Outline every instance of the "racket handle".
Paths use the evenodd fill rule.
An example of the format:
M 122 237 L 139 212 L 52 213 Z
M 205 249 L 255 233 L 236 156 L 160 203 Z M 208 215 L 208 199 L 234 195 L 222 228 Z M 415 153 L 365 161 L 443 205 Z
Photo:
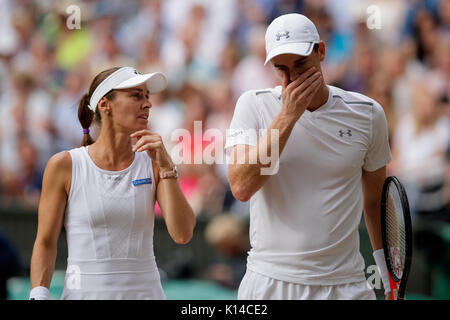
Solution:
M 389 279 L 391 291 L 391 299 L 393 300 L 397 300 L 398 298 L 398 285 L 392 278 L 390 274 L 389 275 Z

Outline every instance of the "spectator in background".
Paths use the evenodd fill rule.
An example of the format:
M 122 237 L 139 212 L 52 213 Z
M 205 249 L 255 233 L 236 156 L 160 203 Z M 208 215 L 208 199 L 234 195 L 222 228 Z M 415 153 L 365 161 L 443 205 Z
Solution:
M 52 80 L 52 74 L 54 70 L 53 48 L 49 45 L 43 35 L 39 33 L 33 33 L 29 40 L 29 45 L 26 50 L 22 50 L 15 55 L 11 62 L 12 67 L 19 72 L 28 73 L 33 80 L 38 86 L 42 86 L 44 84 L 50 84 Z
M 2 37 L 0 37 L 0 57 L 8 57 L 12 55 L 16 50 L 19 43 L 19 36 L 13 25 L 13 18 L 11 12 L 13 12 L 14 5 L 12 0 L 4 0 L 0 2 L 0 34 L 2 34 Z M 0 66 L 1 64 L 1 58 L 0 60 Z
M 206 130 L 211 129 L 220 131 L 223 137 L 225 136 L 233 115 L 233 106 L 236 102 L 232 93 L 231 83 L 223 79 L 219 78 L 209 84 L 206 91 L 206 98 L 208 103 L 209 109 L 208 115 L 206 121 Z M 224 180 L 224 183 L 227 183 L 227 172 L 225 164 L 221 165 L 216 164 L 220 173 Z
M 371 76 L 375 72 L 376 50 L 368 41 L 357 43 L 354 49 L 353 54 L 351 60 L 352 62 L 349 66 L 344 75 L 339 82 L 346 88 L 350 91 L 368 93 L 368 82 Z
M 394 131 L 396 122 L 395 115 L 392 105 L 392 85 L 391 80 L 388 76 L 388 74 L 379 72 L 374 74 L 369 78 L 368 85 L 368 95 L 376 101 L 380 103 L 384 110 L 387 120 L 389 133 L 389 137 L 391 137 Z
M 412 91 L 414 95 L 412 112 L 399 119 L 393 140 L 392 150 L 393 154 L 393 160 L 389 167 L 391 173 L 398 176 L 404 184 L 409 198 L 413 215 L 425 218 L 445 214 L 446 202 L 443 191 L 446 162 L 446 153 L 449 142 L 450 125 L 448 120 L 439 108 L 438 97 L 435 91 L 424 81 L 413 83 Z
M 238 63 L 231 79 L 232 85 L 233 97 L 236 99 L 244 92 L 252 89 L 273 87 L 277 82 L 277 78 L 275 72 L 270 68 L 264 66 L 265 56 L 265 27 L 259 25 L 249 30 L 248 38 L 248 43 L 249 53 Z
M 276 0 L 274 1 L 266 1 L 266 5 L 268 5 L 270 9 L 271 7 L 269 22 L 281 15 L 290 13 L 295 12 L 302 12 L 304 2 L 306 1 L 302 0 Z
M 155 72 L 155 70 L 160 70 L 165 69 L 164 65 L 160 57 L 159 52 L 158 42 L 155 36 L 149 39 L 142 41 L 139 47 L 140 49 L 139 55 L 137 59 L 139 66 L 144 70 L 151 72 Z
M 164 18 L 163 25 L 165 36 L 162 40 L 161 53 L 165 64 L 169 69 L 169 78 L 171 73 L 182 75 L 191 82 L 204 83 L 220 72 L 219 67 L 221 54 L 228 42 L 228 38 L 231 32 L 235 19 L 235 0 L 211 1 L 199 1 L 193 0 L 189 1 L 170 0 L 163 2 L 162 13 Z
M 349 32 L 343 29 L 339 29 L 335 26 L 335 22 L 329 11 L 326 1 L 314 1 L 306 0 L 303 6 L 304 15 L 308 16 L 316 26 L 320 35 L 324 42 L 328 44 L 327 49 L 327 55 L 324 64 L 324 69 L 327 75 L 326 77 L 326 81 L 331 84 L 335 84 L 340 77 L 342 77 L 343 73 L 348 66 L 346 65 L 349 63 L 354 43 L 353 35 Z
M 18 176 L 20 188 L 21 206 L 25 207 L 34 208 L 38 206 L 42 184 L 43 173 L 37 166 L 37 150 L 31 141 L 25 136 L 19 137 L 18 148 L 18 152 L 21 166 L 20 173 Z
M 390 142 L 395 131 L 395 126 L 398 118 L 403 114 L 409 111 L 409 105 L 404 103 L 403 96 L 401 100 L 405 111 L 397 113 L 395 106 L 394 95 L 397 91 L 401 92 L 406 89 L 409 90 L 408 82 L 404 80 L 402 76 L 405 71 L 405 63 L 402 52 L 390 46 L 386 46 L 386 48 L 381 49 L 375 62 L 375 68 L 377 72 L 372 73 L 369 78 L 367 84 L 368 95 L 381 104 L 385 112 L 387 120 L 390 140 Z M 409 91 L 404 95 L 409 94 Z
M 220 74 L 218 74 L 218 77 L 226 81 L 231 83 L 232 76 L 235 69 L 239 62 L 240 58 L 239 46 L 237 44 L 234 40 L 230 39 L 228 43 L 224 48 L 221 54 L 219 65 L 220 70 Z
M 418 49 L 417 53 L 417 57 L 420 61 L 426 65 L 430 65 L 430 59 L 433 52 L 433 49 L 438 42 L 439 36 L 438 30 L 438 26 L 433 16 L 430 12 L 426 11 L 419 11 L 416 17 L 415 24 L 415 30 L 417 38 Z
M 177 128 L 182 128 L 185 123 L 185 107 L 184 102 L 167 89 L 163 92 L 155 95 L 152 109 L 150 111 L 150 116 L 149 120 L 151 129 L 160 134 L 170 151 L 177 141 L 172 141 L 172 135 Z
M 84 81 L 84 77 L 82 73 L 76 70 L 67 73 L 64 80 L 64 86 L 55 100 L 55 107 L 52 113 L 52 121 L 54 137 L 55 144 L 58 152 L 64 150 L 71 149 L 79 146 L 79 142 L 82 138 L 81 126 L 77 120 L 77 107 L 79 98 L 85 90 L 83 85 Z
M 443 35 L 448 37 L 450 34 L 450 0 L 440 0 L 439 5 L 438 15 L 438 19 L 440 23 L 440 31 Z
M 37 87 L 36 82 L 29 73 L 17 72 L 13 72 L 12 77 L 13 89 L 5 93 L 0 101 L 0 127 L 2 132 L 0 136 L 0 151 L 1 157 L 0 162 L 4 169 L 10 171 L 14 174 L 17 174 L 20 166 L 20 162 L 18 152 L 18 137 L 24 135 L 28 135 L 38 152 L 37 162 L 37 166 L 41 171 L 44 167 L 46 162 L 54 152 L 52 140 L 52 136 L 50 131 L 52 100 L 50 95 L 45 91 Z
M 219 178 L 216 174 L 213 166 L 206 164 L 203 159 L 203 153 L 210 141 L 204 141 L 203 137 L 207 124 L 208 107 L 204 92 L 191 84 L 187 83 L 179 92 L 180 100 L 184 101 L 185 114 L 183 126 L 189 133 L 190 138 L 186 139 L 184 136 L 180 142 L 183 147 L 183 153 L 188 152 L 191 157 L 187 157 L 188 163 L 184 162 L 179 168 L 180 174 L 180 185 L 196 215 L 211 212 L 215 213 L 221 210 L 221 205 L 224 201 L 221 197 L 224 187 Z
M 217 79 L 208 86 L 207 94 L 208 104 L 211 107 L 206 122 L 207 129 L 219 130 L 224 138 L 231 121 L 234 111 L 232 107 L 237 102 L 232 93 L 231 83 L 223 79 Z M 230 211 L 242 217 L 247 218 L 249 213 L 249 204 L 238 200 L 233 196 L 229 186 L 227 174 L 228 170 L 224 159 L 223 163 L 215 163 L 215 174 L 220 181 L 218 182 L 225 188 L 218 192 L 223 194 L 221 196 L 223 200 L 222 210 Z
M 123 52 L 115 36 L 115 20 L 117 17 L 115 13 L 111 13 L 99 19 L 92 22 L 96 37 L 95 37 L 97 44 L 93 53 L 89 60 L 90 66 L 90 70 L 94 70 L 95 73 L 99 72 L 111 66 L 132 65 L 133 63 L 132 59 Z
M 238 0 L 238 11 L 239 16 L 236 23 L 235 28 L 235 38 L 239 46 L 244 52 L 248 52 L 249 50 L 248 46 L 250 33 L 251 29 L 255 26 L 262 25 L 266 24 L 270 22 L 268 18 L 271 10 L 270 1 L 260 0 Z
M 137 54 L 141 52 L 143 46 L 146 47 L 148 42 L 150 41 L 156 45 L 158 45 L 160 40 L 164 36 L 162 28 L 162 16 L 161 12 L 163 0 L 154 0 L 150 1 L 144 0 L 139 0 L 137 7 L 134 8 L 136 12 L 129 16 L 122 24 L 118 26 L 117 39 L 122 51 L 128 56 L 136 60 L 143 59 Z M 126 5 L 133 4 L 128 2 Z M 140 48 L 137 51 L 136 48 Z
M 430 12 L 433 16 L 437 16 L 437 12 L 439 11 L 439 4 L 441 0 L 412 0 L 409 4 L 404 17 L 404 23 L 401 32 L 402 38 L 409 37 L 414 37 L 414 25 L 416 17 L 419 11 L 423 11 L 424 10 Z
M 250 248 L 245 224 L 231 213 L 222 213 L 212 218 L 205 230 L 205 237 L 207 241 L 216 251 L 217 255 L 206 271 L 206 279 L 213 280 L 230 289 L 237 289 L 245 273 L 246 269 L 247 252 Z
M 7 300 L 7 280 L 12 277 L 21 275 L 22 271 L 22 267 L 18 253 L 14 247 L 4 235 L 0 232 L 0 300 Z
M 70 4 L 74 4 L 67 1 L 55 2 L 53 10 L 56 16 L 54 27 L 58 30 L 54 41 L 55 51 L 55 61 L 57 68 L 64 72 L 79 67 L 83 64 L 87 64 L 90 58 L 92 58 L 93 50 L 97 48 L 103 37 L 102 32 L 98 32 L 97 25 L 102 24 L 103 19 L 93 20 L 89 27 L 77 28 L 71 30 L 66 27 L 66 22 L 69 15 L 66 11 Z M 80 16 L 82 25 L 87 27 L 86 23 L 92 18 L 90 8 L 82 2 L 79 1 L 75 4 L 80 7 L 80 12 L 83 12 Z M 95 73 L 95 69 L 92 73 Z
M 440 101 L 447 101 L 447 106 L 450 95 L 450 37 L 446 37 L 442 36 L 439 40 L 434 49 L 432 59 L 431 61 L 432 65 L 431 69 L 429 73 L 430 77 L 427 79 L 430 83 L 438 92 L 440 96 Z M 449 115 L 450 108 L 446 108 L 447 116 Z

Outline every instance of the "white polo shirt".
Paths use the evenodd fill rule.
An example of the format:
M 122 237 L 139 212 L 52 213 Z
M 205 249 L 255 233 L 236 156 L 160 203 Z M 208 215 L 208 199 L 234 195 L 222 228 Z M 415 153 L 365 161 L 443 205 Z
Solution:
M 250 198 L 250 237 L 251 247 L 247 263 L 248 269 L 280 280 L 309 285 L 331 285 L 348 283 L 365 280 L 364 261 L 359 251 L 359 235 L 358 230 L 363 208 L 361 176 L 362 170 L 375 171 L 391 161 L 386 118 L 382 107 L 374 100 L 361 94 L 347 91 L 329 85 L 329 101 L 313 112 L 306 110 L 295 125 L 280 158 L 278 172 L 270 177 L 260 190 Z M 257 145 L 257 139 L 248 134 L 248 129 L 267 129 L 281 109 L 281 86 L 271 89 L 246 91 L 238 100 L 227 138 L 226 149 L 238 144 Z

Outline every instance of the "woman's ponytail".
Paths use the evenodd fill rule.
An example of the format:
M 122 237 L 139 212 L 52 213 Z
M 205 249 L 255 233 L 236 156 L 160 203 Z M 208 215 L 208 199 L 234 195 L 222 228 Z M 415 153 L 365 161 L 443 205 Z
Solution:
M 88 93 L 86 93 L 81 97 L 78 110 L 78 117 L 80 122 L 83 129 L 83 138 L 81 144 L 81 146 L 87 146 L 93 143 L 94 143 L 94 141 L 89 133 L 89 128 L 91 125 L 93 121 L 94 117 L 94 113 L 89 107 L 89 101 L 90 101 Z
M 81 146 L 87 146 L 95 142 L 92 138 L 89 133 L 89 128 L 94 120 L 101 122 L 101 115 L 97 107 L 95 112 L 90 109 L 89 105 L 91 96 L 92 96 L 96 88 L 110 75 L 121 68 L 119 67 L 114 67 L 109 69 L 108 69 L 101 72 L 94 78 L 89 88 L 89 91 L 81 97 L 79 104 L 78 113 L 78 117 L 80 122 L 83 129 L 83 137 L 82 141 Z M 114 99 L 115 93 L 113 89 L 103 96 L 110 100 Z M 95 108 L 97 106 L 91 106 Z

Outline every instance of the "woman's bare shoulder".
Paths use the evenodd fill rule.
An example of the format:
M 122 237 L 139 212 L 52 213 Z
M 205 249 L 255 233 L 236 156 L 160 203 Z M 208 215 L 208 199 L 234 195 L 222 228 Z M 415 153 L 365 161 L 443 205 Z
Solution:
M 65 184 L 71 179 L 72 171 L 72 157 L 68 151 L 62 151 L 55 154 L 48 160 L 44 175 L 44 179 L 47 175 L 47 178 L 55 183 L 60 182 Z

